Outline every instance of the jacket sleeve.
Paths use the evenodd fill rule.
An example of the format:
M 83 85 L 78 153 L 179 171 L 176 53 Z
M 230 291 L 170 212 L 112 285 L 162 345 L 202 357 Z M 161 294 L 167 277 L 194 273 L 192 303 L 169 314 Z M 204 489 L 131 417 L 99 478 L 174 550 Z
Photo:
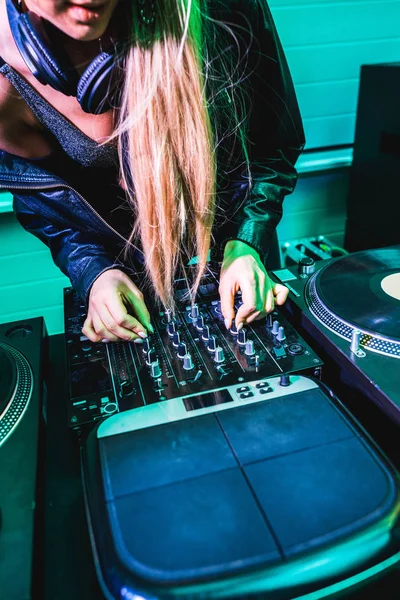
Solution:
M 293 192 L 297 181 L 297 174 L 295 164 L 305 144 L 303 125 L 292 80 L 284 53 L 266 0 L 251 0 L 249 17 L 254 37 L 250 48 L 249 65 L 249 85 L 250 95 L 247 107 L 247 145 L 250 166 L 251 178 L 243 171 L 231 182 L 232 202 L 235 208 L 233 217 L 222 236 L 221 253 L 226 242 L 231 239 L 241 240 L 257 250 L 265 265 L 274 232 L 282 217 L 282 204 L 285 196 Z
M 38 215 L 33 211 L 18 197 L 14 196 L 13 207 L 19 222 L 25 230 L 33 234 L 49 247 L 54 262 L 70 280 L 73 287 L 87 307 L 90 289 L 95 280 L 106 270 L 117 268 L 127 272 L 126 267 L 113 258 L 101 244 L 95 241 L 95 236 L 71 228 L 67 226 L 55 225 L 42 216 Z

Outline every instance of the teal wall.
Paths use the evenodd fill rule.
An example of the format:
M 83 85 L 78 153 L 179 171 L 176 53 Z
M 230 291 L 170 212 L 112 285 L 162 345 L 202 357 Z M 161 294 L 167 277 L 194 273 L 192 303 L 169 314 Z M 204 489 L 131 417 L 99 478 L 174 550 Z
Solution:
M 270 0 L 269 4 L 273 13 L 295 82 L 306 131 L 308 150 L 353 143 L 360 65 L 366 63 L 400 61 L 400 0 L 304 0 Z M 23 231 L 10 210 L 10 195 L 0 193 L 0 323 L 43 314 L 50 334 L 63 332 L 62 289 L 70 283 L 54 265 L 46 247 L 34 237 Z M 325 235 L 338 243 L 342 242 L 345 219 L 345 207 L 349 176 L 348 168 L 303 173 L 306 169 L 299 163 L 300 177 L 295 193 L 285 199 L 284 217 L 278 229 L 281 242 L 312 235 Z M 327 163 L 332 153 L 327 152 Z

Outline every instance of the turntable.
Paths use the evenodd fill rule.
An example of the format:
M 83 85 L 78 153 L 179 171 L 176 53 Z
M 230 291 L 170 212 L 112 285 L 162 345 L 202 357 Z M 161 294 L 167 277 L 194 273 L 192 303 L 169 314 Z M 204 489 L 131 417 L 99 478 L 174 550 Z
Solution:
M 387 248 L 363 251 L 339 258 L 315 263 L 310 259 L 305 260 L 297 267 L 272 272 L 274 276 L 289 288 L 291 293 L 285 307 L 298 324 L 319 345 L 318 352 L 322 349 L 340 366 L 343 376 L 351 386 L 369 398 L 396 423 L 400 422 L 400 245 Z
M 39 484 L 43 465 L 41 426 L 42 399 L 44 390 L 42 369 L 46 331 L 43 318 L 39 317 L 0 325 L 0 516 L 0 596 L 17 600 L 28 600 L 41 589 L 41 556 L 40 545 L 36 539 L 34 552 L 34 539 L 40 513 L 42 491 Z

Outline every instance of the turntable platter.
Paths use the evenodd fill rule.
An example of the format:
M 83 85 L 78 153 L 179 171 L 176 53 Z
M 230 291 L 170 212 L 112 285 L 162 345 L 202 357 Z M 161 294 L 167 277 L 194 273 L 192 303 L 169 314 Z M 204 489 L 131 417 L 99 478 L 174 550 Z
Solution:
M 330 262 L 310 278 L 306 290 L 306 299 L 311 312 L 327 327 L 342 337 L 350 339 L 354 329 L 358 329 L 364 334 L 361 340 L 361 345 L 376 352 L 400 357 L 400 246 L 359 252 Z
M 18 424 L 27 407 L 33 391 L 33 377 L 31 368 L 29 363 L 23 354 L 14 348 L 4 343 L 0 342 L 0 447 Z

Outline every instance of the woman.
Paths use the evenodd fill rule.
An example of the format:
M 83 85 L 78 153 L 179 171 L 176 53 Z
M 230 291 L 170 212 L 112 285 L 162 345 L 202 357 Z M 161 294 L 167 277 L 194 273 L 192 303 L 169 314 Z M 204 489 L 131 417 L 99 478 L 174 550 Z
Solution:
M 21 224 L 49 245 L 55 262 L 66 273 L 88 307 L 83 333 L 93 342 L 127 340 L 140 342 L 152 328 L 143 293 L 130 277 L 133 271 L 141 273 L 142 286 L 152 286 L 156 299 L 173 308 L 173 279 L 178 267 L 197 255 L 197 275 L 190 291 L 193 299 L 210 250 L 223 260 L 220 277 L 221 308 L 227 327 L 234 317 L 233 295 L 241 288 L 243 302 L 236 315 L 236 327 L 260 318 L 286 300 L 288 289 L 271 281 L 264 267 L 281 211 L 283 196 L 293 191 L 296 180 L 295 162 L 305 142 L 294 90 L 269 9 L 264 0 L 229 0 L 208 3 L 202 0 L 105 0 L 25 0 L 17 5 L 11 0 L 1 0 L 0 11 L 0 144 L 1 152 L 0 184 L 14 193 L 14 208 Z M 114 64 L 106 90 L 95 106 L 89 106 L 96 95 L 98 59 L 105 47 Z M 43 73 L 36 72 L 24 54 L 32 45 L 34 62 L 39 51 Z M 56 88 L 65 75 L 72 90 Z M 88 102 L 84 94 L 93 85 Z

